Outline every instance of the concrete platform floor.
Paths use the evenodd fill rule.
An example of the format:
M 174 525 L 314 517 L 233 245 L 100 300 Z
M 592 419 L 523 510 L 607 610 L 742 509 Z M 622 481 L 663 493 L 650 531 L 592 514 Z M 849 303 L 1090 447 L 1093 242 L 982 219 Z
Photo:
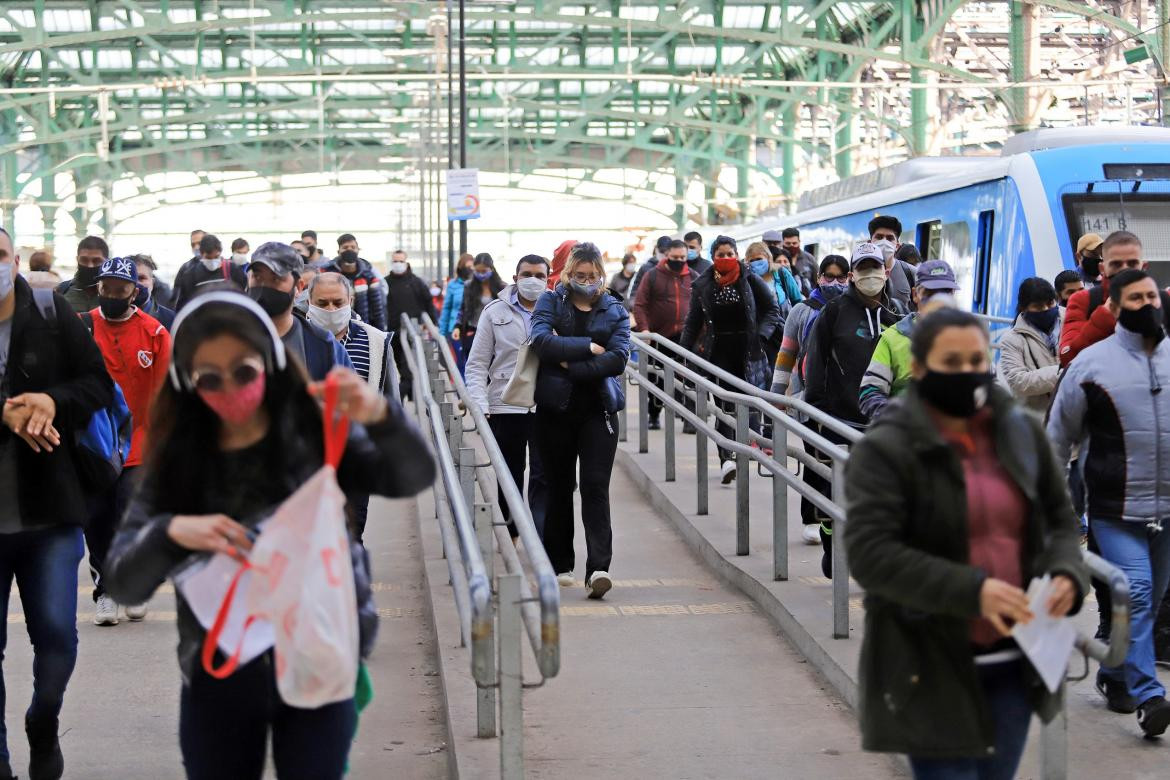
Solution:
M 179 679 L 176 654 L 175 600 L 168 584 L 152 599 L 147 621 L 135 624 L 124 621 L 113 627 L 94 627 L 91 577 L 83 560 L 78 607 L 79 657 L 60 721 L 67 780 L 178 780 L 184 777 L 177 738 Z M 370 665 L 376 697 L 362 718 L 358 737 L 350 754 L 351 778 L 436 778 L 446 777 L 446 741 L 430 620 L 421 588 L 421 563 L 414 502 L 373 499 L 366 539 L 370 551 L 377 602 L 382 618 L 378 642 Z M 7 613 L 8 646 L 4 661 L 7 702 L 5 716 L 14 771 L 22 778 L 27 776 L 27 750 L 22 717 L 31 695 L 31 653 L 15 588 Z

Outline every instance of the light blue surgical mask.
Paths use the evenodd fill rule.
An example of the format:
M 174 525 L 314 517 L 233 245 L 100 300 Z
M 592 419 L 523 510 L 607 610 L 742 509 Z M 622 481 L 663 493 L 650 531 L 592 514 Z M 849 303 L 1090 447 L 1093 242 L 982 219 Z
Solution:
M 687 260 L 692 261 L 697 260 L 699 256 L 698 250 L 692 248 L 687 250 Z
M 765 258 L 761 258 L 750 261 L 749 265 L 749 269 L 754 275 L 761 276 L 769 269 L 770 265 L 769 261 Z

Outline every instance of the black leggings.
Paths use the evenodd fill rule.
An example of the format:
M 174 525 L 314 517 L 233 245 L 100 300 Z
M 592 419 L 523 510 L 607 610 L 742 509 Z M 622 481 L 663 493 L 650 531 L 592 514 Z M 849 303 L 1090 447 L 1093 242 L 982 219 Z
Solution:
M 609 495 L 609 485 L 617 447 L 617 419 L 599 410 L 585 413 L 543 411 L 538 407 L 536 418 L 537 439 L 547 487 L 547 501 L 543 539 L 545 548 L 555 572 L 570 573 L 575 569 L 573 495 L 579 459 L 582 515 L 587 544 L 586 581 L 596 571 L 609 571 L 612 557 L 612 536 Z
M 261 780 L 264 770 L 269 729 L 272 733 L 272 749 L 277 777 L 281 780 L 341 780 L 358 719 L 353 698 L 311 710 L 291 707 L 279 699 L 270 652 L 266 653 L 222 680 L 211 678 L 198 664 L 189 685 L 184 685 L 181 692 L 179 734 L 183 760 L 188 780 Z

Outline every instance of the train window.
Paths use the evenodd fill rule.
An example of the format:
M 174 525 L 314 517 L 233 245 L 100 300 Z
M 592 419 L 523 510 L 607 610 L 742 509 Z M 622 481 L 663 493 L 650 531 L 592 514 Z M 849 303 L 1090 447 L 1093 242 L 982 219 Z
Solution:
M 916 242 L 923 260 L 940 259 L 942 250 L 942 224 L 940 220 L 918 223 L 917 229 Z
M 1097 233 L 1103 237 L 1117 230 L 1126 230 L 1139 236 L 1144 246 L 1143 258 L 1150 263 L 1150 271 L 1160 285 L 1170 284 L 1170 222 L 1167 218 L 1167 210 L 1170 205 L 1170 194 L 1160 187 L 1157 191 L 1141 191 L 1137 193 L 1101 192 L 1064 194 L 1062 198 L 1071 248 L 1075 248 L 1080 237 L 1087 233 Z M 1156 188 L 1157 182 L 1150 182 L 1151 189 Z
M 814 243 L 815 244 L 808 244 L 804 246 L 804 251 L 819 261 L 820 257 L 819 252 L 819 245 Z
M 994 233 L 994 211 L 989 210 L 979 213 L 978 232 L 975 256 L 975 264 L 971 308 L 973 312 L 986 314 L 988 307 L 988 287 L 991 265 L 992 241 Z

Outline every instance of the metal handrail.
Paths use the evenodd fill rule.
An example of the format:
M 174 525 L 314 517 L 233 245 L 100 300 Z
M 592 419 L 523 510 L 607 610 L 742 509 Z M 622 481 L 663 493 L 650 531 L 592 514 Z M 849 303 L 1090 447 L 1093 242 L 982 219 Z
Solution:
M 464 498 L 455 464 L 444 429 L 442 411 L 423 378 L 425 359 L 420 342 L 408 319 L 403 317 L 403 332 L 410 334 L 405 355 L 414 379 L 414 397 L 421 430 L 429 432 L 453 523 L 459 558 L 448 555 L 447 560 L 451 583 L 456 592 L 455 601 L 466 643 L 469 626 L 471 643 L 471 672 L 478 686 L 492 686 L 495 650 L 490 582 L 476 536 L 470 510 Z M 465 580 L 467 593 L 460 593 L 460 586 Z M 446 545 L 447 537 L 444 533 L 445 550 L 451 548 Z M 462 572 L 458 568 L 462 560 Z
M 639 359 L 626 367 L 626 377 L 639 385 L 643 400 L 639 409 L 639 452 L 649 451 L 647 398 L 651 395 L 660 400 L 668 413 L 665 435 L 667 481 L 675 480 L 675 416 L 680 417 L 696 428 L 698 515 L 707 513 L 707 438 L 736 455 L 736 555 L 747 555 L 750 551 L 749 462 L 753 461 L 773 476 L 773 578 L 778 581 L 788 580 L 788 523 L 787 488 L 792 488 L 833 521 L 834 534 L 839 537 L 847 522 L 843 504 L 843 472 L 849 451 L 794 418 L 788 410 L 799 411 L 853 444 L 862 434 L 798 399 L 763 391 L 656 334 L 633 334 Z M 829 498 L 809 486 L 789 469 L 787 439 L 789 432 L 829 458 L 828 478 L 833 487 Z M 844 544 L 832 545 L 833 637 L 849 637 L 849 579 Z M 734 409 L 735 439 L 725 436 L 707 419 L 708 395 Z M 772 440 L 750 432 L 749 415 L 753 411 L 773 421 Z M 695 387 L 695 412 L 675 397 L 675 392 L 688 382 Z M 651 379 L 651 358 L 661 366 L 656 370 L 665 377 L 661 389 Z M 772 453 L 750 445 L 753 440 L 773 444 Z M 680 360 L 657 348 L 660 344 L 668 347 Z
M 1091 576 L 1107 584 L 1111 593 L 1111 624 L 1109 641 L 1107 643 L 1078 631 L 1076 646 L 1082 653 L 1108 667 L 1120 666 L 1128 653 L 1130 630 L 1130 596 L 1128 579 L 1121 569 L 1094 553 L 1083 551 L 1084 560 L 1090 571 Z
M 464 408 L 471 417 L 494 473 L 496 482 L 510 511 L 511 518 L 519 534 L 536 579 L 540 612 L 538 625 L 534 613 L 535 607 L 527 600 L 522 609 L 526 631 L 543 677 L 553 677 L 558 673 L 560 662 L 559 600 L 560 590 L 555 573 L 534 523 L 529 505 L 514 480 L 484 413 L 472 400 L 465 383 L 449 350 L 440 347 L 439 351 L 448 378 Z M 437 328 L 427 315 L 422 315 L 422 327 L 436 344 L 442 345 L 444 341 Z M 404 324 L 410 329 L 414 338 L 419 338 L 414 323 L 409 321 Z M 522 583 L 522 592 L 529 588 L 526 579 Z M 510 558 L 501 547 L 507 565 Z

